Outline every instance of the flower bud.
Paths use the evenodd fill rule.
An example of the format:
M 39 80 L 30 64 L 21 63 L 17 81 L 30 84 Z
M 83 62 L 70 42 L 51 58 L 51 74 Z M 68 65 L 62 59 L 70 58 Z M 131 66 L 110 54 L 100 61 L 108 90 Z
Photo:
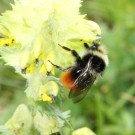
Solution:
M 16 110 L 13 115 L 8 121 L 5 125 L 7 128 L 15 134 L 18 135 L 26 135 L 30 134 L 31 129 L 32 125 L 32 117 L 30 112 L 27 106 L 23 104 L 21 104 L 21 106 L 20 104 Z
M 78 129 L 74 131 L 73 131 L 72 135 L 96 135 L 93 131 L 86 127 L 85 127 Z

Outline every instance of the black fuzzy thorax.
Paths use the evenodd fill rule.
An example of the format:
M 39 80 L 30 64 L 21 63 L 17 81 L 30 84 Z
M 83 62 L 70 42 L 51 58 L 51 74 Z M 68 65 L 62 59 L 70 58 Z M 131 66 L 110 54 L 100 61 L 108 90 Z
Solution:
M 102 73 L 104 70 L 106 66 L 106 65 L 103 59 L 100 57 L 96 55 L 88 53 L 88 54 L 85 55 L 82 59 L 82 65 L 84 65 L 84 67 L 89 63 L 87 62 L 91 62 L 91 65 L 90 63 L 92 70 L 93 70 L 98 73 Z
M 96 72 L 97 73 L 102 74 L 106 66 L 106 65 L 103 59 L 96 55 L 88 53 L 89 54 L 87 54 L 82 57 L 82 61 L 75 66 L 71 71 L 72 77 L 75 81 L 76 80 L 82 72 L 82 70 L 86 68 L 86 66 L 88 63 L 89 62 L 90 62 L 91 70 Z M 91 75 L 87 75 L 88 79 L 90 76 Z

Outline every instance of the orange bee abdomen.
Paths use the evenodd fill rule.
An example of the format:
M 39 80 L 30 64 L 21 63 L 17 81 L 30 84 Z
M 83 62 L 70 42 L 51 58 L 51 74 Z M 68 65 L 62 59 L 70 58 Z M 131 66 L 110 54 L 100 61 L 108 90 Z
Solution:
M 61 75 L 61 81 L 64 86 L 69 89 L 71 89 L 71 88 L 73 85 L 74 81 L 72 75 L 70 71 L 66 71 L 68 72 L 63 72 Z

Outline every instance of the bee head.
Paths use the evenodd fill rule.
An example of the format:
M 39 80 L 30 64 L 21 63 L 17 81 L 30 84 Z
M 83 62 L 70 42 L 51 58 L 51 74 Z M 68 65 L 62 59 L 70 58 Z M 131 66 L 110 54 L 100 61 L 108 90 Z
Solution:
M 107 66 L 109 62 L 108 63 L 108 58 L 106 48 L 105 50 L 104 46 L 99 43 L 95 42 L 93 42 L 93 45 L 89 47 L 90 52 L 88 53 L 92 53 L 91 54 L 100 58 L 104 61 L 106 66 Z
M 94 43 L 90 48 L 90 50 L 94 51 L 98 51 L 99 45 L 98 43 Z
M 96 42 L 94 42 L 92 46 L 91 45 L 90 50 L 95 51 L 93 52 L 98 52 L 104 54 L 106 54 L 106 50 L 105 49 L 100 43 Z

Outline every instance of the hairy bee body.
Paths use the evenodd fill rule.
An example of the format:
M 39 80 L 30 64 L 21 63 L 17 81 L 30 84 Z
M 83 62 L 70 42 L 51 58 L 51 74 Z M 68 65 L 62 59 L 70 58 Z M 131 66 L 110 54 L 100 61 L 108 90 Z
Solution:
M 77 54 L 78 53 L 74 50 L 70 50 L 69 48 L 61 46 L 60 44 L 60 46 L 66 50 L 71 51 L 71 52 L 76 58 L 76 64 L 63 70 L 62 68 L 54 64 L 52 64 L 64 72 L 61 75 L 61 81 L 64 86 L 70 90 L 69 94 L 69 98 L 71 98 L 72 99 L 74 103 L 76 103 L 80 101 L 87 95 L 88 91 L 91 87 L 97 78 L 102 75 L 104 71 L 108 64 L 108 57 L 106 51 L 104 47 L 97 43 L 95 43 L 91 46 L 89 48 L 88 44 L 84 43 L 85 48 L 86 46 L 87 52 L 82 58 Z

